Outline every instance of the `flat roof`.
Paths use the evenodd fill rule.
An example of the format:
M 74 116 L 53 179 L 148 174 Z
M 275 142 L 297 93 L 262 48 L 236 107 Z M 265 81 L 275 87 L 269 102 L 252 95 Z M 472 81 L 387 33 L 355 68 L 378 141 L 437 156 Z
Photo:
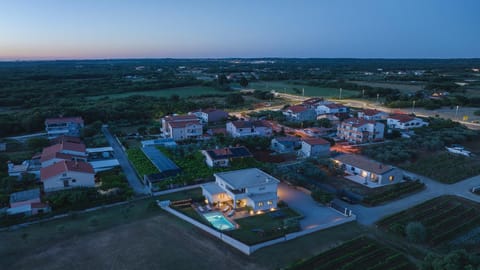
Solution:
M 234 189 L 238 189 L 256 186 L 274 183 L 278 184 L 280 181 L 272 176 L 264 172 L 257 168 L 250 168 L 246 169 L 225 172 L 215 173 L 214 175 L 222 179 Z
M 111 147 L 99 147 L 97 148 L 86 148 L 86 152 L 89 153 L 94 153 L 109 152 L 113 151 L 113 148 Z
M 202 189 L 204 189 L 209 193 L 212 195 L 218 194 L 225 193 L 225 189 L 224 191 L 217 183 L 213 182 L 208 182 L 210 183 L 203 184 L 201 185 Z
M 38 188 L 34 188 L 36 189 L 31 189 L 13 193 L 10 196 L 10 203 L 14 203 L 23 201 L 27 201 L 33 199 L 39 198 L 40 196 L 40 189 Z
M 249 195 L 249 197 L 252 201 L 256 202 L 260 202 L 269 200 L 273 200 L 277 199 L 277 195 L 276 192 L 270 192 L 266 193 L 256 194 Z

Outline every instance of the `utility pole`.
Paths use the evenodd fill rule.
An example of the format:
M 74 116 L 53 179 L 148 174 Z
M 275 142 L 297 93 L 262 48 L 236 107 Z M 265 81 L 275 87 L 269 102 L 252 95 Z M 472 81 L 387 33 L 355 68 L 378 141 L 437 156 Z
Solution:
M 363 89 L 362 92 L 362 98 L 364 98 L 365 93 L 365 89 Z
M 413 100 L 412 109 L 412 114 L 416 113 L 415 112 L 415 102 L 417 101 Z
M 339 91 L 339 99 L 343 98 L 342 97 L 342 88 L 340 88 Z
M 304 88 L 302 88 L 302 96 L 304 96 Z
M 377 93 L 377 100 L 376 102 L 378 105 L 379 101 L 379 93 Z
M 458 120 L 458 116 L 459 106 L 459 105 L 456 106 L 455 119 L 456 120 Z

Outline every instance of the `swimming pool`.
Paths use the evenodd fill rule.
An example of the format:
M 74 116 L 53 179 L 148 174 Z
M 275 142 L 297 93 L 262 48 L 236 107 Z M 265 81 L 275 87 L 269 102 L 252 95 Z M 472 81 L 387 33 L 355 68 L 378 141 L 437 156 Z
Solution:
M 210 212 L 202 215 L 216 228 L 220 230 L 230 230 L 235 229 L 235 225 L 233 224 L 219 212 Z

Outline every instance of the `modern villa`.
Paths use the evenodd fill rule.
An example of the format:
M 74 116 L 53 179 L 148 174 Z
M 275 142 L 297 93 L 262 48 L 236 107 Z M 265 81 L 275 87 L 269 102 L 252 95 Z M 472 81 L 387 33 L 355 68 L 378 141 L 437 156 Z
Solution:
M 277 208 L 278 197 L 277 192 L 278 185 L 280 181 L 272 176 L 256 168 L 247 168 L 249 169 L 238 170 L 218 173 L 214 174 L 215 178 L 215 182 L 208 183 L 202 185 L 202 192 L 209 204 L 220 204 L 224 203 L 231 204 L 234 209 L 247 206 L 251 207 L 253 211 L 259 211 Z

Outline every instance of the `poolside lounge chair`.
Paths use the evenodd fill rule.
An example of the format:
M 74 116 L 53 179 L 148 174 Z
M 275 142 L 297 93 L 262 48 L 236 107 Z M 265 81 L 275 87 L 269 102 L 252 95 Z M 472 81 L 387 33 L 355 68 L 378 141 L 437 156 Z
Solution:
M 203 207 L 202 206 L 198 206 L 198 210 L 201 212 L 204 212 L 205 211 Z
M 227 212 L 230 208 L 231 207 L 227 205 L 226 207 L 222 209 L 222 212 Z
M 205 207 L 208 211 L 211 211 L 213 209 L 210 207 L 211 206 L 207 204 Z
M 235 214 L 235 210 L 233 209 L 226 215 L 229 217 L 233 216 Z

